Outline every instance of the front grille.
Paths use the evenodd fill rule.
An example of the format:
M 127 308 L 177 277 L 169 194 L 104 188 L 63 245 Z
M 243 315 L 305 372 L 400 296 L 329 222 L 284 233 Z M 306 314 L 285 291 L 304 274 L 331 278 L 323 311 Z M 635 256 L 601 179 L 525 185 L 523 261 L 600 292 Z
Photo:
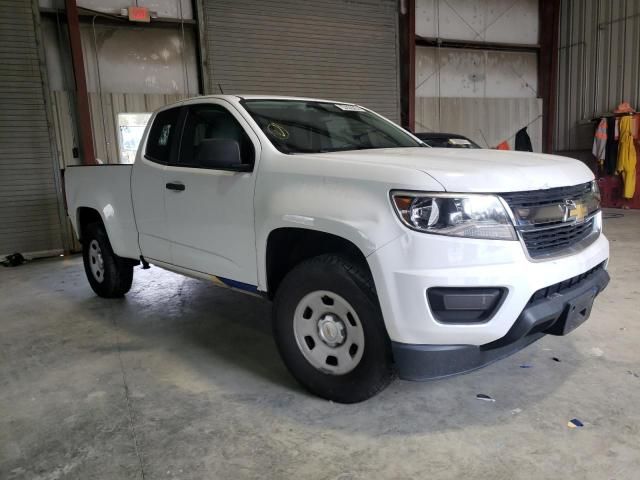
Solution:
M 523 208 L 539 207 L 548 205 L 561 204 L 566 200 L 577 200 L 588 194 L 591 190 L 591 182 L 569 187 L 562 187 L 533 191 L 513 192 L 501 194 L 502 197 L 512 209 Z
M 542 190 L 505 193 L 501 195 L 513 212 L 516 223 L 516 227 L 531 258 L 538 258 L 551 255 L 559 254 L 589 237 L 594 231 L 594 215 L 598 210 L 598 203 L 594 196 L 591 183 L 587 182 L 579 185 Z M 590 205 L 587 217 L 569 219 L 563 215 L 567 208 L 568 203 L 574 207 L 576 203 Z M 536 212 L 544 212 L 544 215 L 536 217 Z
M 522 237 L 529 253 L 532 258 L 555 253 L 571 246 L 583 240 L 593 232 L 594 219 L 592 218 L 581 224 L 561 224 L 557 226 L 543 229 L 535 229 L 526 231 L 522 231 Z
M 606 262 L 604 262 L 581 274 L 563 281 L 538 290 L 531 297 L 527 305 L 528 306 L 540 300 L 547 299 L 556 294 L 562 294 L 567 290 L 579 284 L 596 273 L 604 268 Z

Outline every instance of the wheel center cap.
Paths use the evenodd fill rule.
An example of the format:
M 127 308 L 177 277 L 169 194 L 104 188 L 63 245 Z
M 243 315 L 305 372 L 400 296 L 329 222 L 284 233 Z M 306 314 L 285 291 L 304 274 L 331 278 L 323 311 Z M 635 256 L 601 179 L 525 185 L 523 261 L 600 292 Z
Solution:
M 341 345 L 346 340 L 345 327 L 343 322 L 333 314 L 324 314 L 318 322 L 318 334 L 324 343 L 331 347 L 335 347 Z

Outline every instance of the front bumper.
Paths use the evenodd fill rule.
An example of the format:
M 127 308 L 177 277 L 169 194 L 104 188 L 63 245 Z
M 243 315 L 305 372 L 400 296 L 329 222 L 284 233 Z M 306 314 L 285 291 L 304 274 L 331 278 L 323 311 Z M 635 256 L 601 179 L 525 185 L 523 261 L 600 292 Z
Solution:
M 540 289 L 579 275 L 606 261 L 609 255 L 609 243 L 602 233 L 597 240 L 580 252 L 566 257 L 534 262 L 527 258 L 519 241 L 484 240 L 448 237 L 409 231 L 377 250 L 368 257 L 387 331 L 391 341 L 410 344 L 451 345 L 483 345 L 504 337 L 524 309 L 533 294 Z M 431 313 L 426 291 L 435 287 L 498 287 L 506 289 L 506 296 L 495 314 L 485 322 L 473 324 L 454 324 L 438 322 Z
M 543 261 L 532 261 L 526 255 L 520 242 L 446 237 L 409 231 L 367 256 L 374 279 L 387 331 L 394 347 L 395 358 L 398 365 L 409 364 L 404 358 L 421 352 L 422 362 L 443 363 L 447 368 L 434 367 L 427 376 L 399 373 L 408 378 L 431 378 L 466 371 L 503 357 L 542 336 L 542 332 L 508 336 L 527 307 L 533 295 L 541 289 L 580 275 L 602 264 L 604 276 L 609 253 L 609 242 L 603 234 L 579 253 Z M 480 323 L 456 324 L 439 322 L 431 311 L 426 292 L 435 287 L 498 287 L 506 290 L 506 296 L 492 317 Z M 556 301 L 547 305 L 556 309 Z M 493 344 L 491 349 L 481 347 Z
M 593 300 L 609 283 L 609 276 L 603 266 L 597 266 L 582 279 L 571 286 L 546 297 L 531 300 L 504 337 L 488 344 L 479 346 L 461 345 L 415 345 L 393 342 L 392 345 L 396 367 L 400 377 L 409 380 L 424 380 L 440 378 L 477 369 L 507 356 L 525 347 L 547 333 L 563 335 L 566 331 L 567 323 L 576 313 L 572 312 L 576 301 L 584 302 L 585 297 L 588 300 L 581 315 L 580 322 L 586 321 L 590 313 L 590 307 Z

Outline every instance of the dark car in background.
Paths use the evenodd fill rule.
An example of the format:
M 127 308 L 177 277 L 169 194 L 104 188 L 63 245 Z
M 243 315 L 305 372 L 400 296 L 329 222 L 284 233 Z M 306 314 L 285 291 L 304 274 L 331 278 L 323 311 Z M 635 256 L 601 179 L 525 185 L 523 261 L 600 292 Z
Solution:
M 466 148 L 477 149 L 481 148 L 479 145 L 462 135 L 450 133 L 428 132 L 430 133 L 415 133 L 414 135 L 431 147 L 438 148 Z

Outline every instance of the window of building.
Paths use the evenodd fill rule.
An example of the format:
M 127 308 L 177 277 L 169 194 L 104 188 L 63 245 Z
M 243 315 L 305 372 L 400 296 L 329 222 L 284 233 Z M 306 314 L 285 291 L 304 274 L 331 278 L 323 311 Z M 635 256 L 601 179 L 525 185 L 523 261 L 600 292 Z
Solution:
M 134 163 L 135 157 L 145 129 L 151 115 L 151 113 L 119 113 L 117 117 L 118 133 L 119 162 L 123 164 L 130 164 Z

